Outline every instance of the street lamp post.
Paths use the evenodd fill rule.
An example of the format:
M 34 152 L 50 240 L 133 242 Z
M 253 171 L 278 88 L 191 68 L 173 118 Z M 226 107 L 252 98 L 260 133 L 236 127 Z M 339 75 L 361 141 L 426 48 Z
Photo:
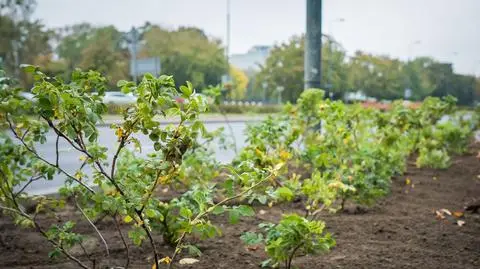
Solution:
M 328 26 L 329 24 L 329 37 L 328 41 L 329 55 L 328 60 L 329 64 L 327 76 L 327 80 L 326 89 L 331 97 L 333 85 L 332 73 L 333 69 L 333 44 L 335 43 L 332 34 L 333 30 L 332 30 L 334 23 L 342 23 L 346 20 L 343 18 L 338 18 L 333 20 L 329 21 Z
M 410 74 L 407 74 L 405 77 L 406 82 L 405 80 L 404 99 L 406 100 L 410 99 L 412 94 L 412 88 L 413 86 L 411 82 Z M 415 45 L 420 45 L 421 43 L 421 41 L 419 40 L 415 40 L 417 41 L 412 42 L 408 45 L 407 52 L 407 64 L 410 64 L 412 60 L 411 61 L 412 56 L 413 48 Z
M 313 88 L 321 88 L 321 69 L 322 27 L 322 0 L 306 0 L 306 31 L 305 42 L 304 65 L 304 89 Z
M 282 104 L 282 93 L 284 90 L 285 89 L 284 86 L 279 86 L 276 88 L 278 95 L 278 104 Z
M 131 74 L 136 85 L 137 83 L 138 70 L 137 61 L 137 48 L 140 37 L 139 31 L 134 26 L 130 31 L 125 34 L 125 39 L 129 45 L 129 47 L 131 54 L 131 58 L 132 70 L 133 70 L 132 74 Z
M 267 102 L 267 90 L 268 84 L 267 82 L 263 82 L 262 84 L 263 92 L 263 100 L 266 105 Z

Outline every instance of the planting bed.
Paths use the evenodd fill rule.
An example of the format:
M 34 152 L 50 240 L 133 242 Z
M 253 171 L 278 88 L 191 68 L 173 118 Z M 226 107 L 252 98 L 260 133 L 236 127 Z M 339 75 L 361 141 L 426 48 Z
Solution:
M 337 245 L 330 253 L 323 255 L 299 257 L 293 264 L 300 268 L 480 268 L 480 214 L 466 212 L 461 219 L 448 216 L 441 221 L 436 217 L 435 211 L 444 208 L 452 212 L 463 211 L 463 207 L 472 200 L 480 198 L 480 161 L 476 156 L 480 147 L 477 145 L 470 148 L 470 153 L 454 158 L 451 167 L 445 170 L 437 170 L 425 168 L 418 169 L 410 163 L 406 174 L 393 180 L 391 194 L 377 203 L 371 208 L 357 208 L 352 205 L 347 205 L 346 212 L 334 214 L 323 213 L 320 219 L 325 221 L 328 229 L 336 239 Z M 265 221 L 278 221 L 282 213 L 296 212 L 303 215 L 301 201 L 272 206 L 255 206 L 256 218 L 243 218 L 239 224 L 230 225 L 225 217 L 214 220 L 223 231 L 223 236 L 210 240 L 198 241 L 197 245 L 203 252 L 199 262 L 192 265 L 182 265 L 176 264 L 174 268 L 258 268 L 261 261 L 267 259 L 262 247 L 245 247 L 239 237 L 243 232 L 256 230 L 258 224 Z M 24 230 L 14 226 L 8 217 L 0 216 L 0 268 L 77 268 L 76 265 L 65 259 L 50 260 L 47 255 L 52 248 L 45 239 L 32 230 Z M 106 258 L 101 243 L 92 228 L 78 216 L 72 216 L 72 211 L 66 210 L 59 214 L 62 221 L 75 218 L 79 221 L 75 230 L 88 235 L 84 245 L 87 250 L 94 249 L 98 268 L 105 268 L 102 264 L 124 266 L 125 260 L 121 239 L 115 229 L 114 222 L 106 218 L 97 225 L 110 245 L 110 257 Z M 153 261 L 148 244 L 144 243 L 144 249 L 130 246 L 131 268 L 151 268 Z M 173 249 L 159 245 L 158 249 L 163 256 L 170 255 Z M 129 225 L 122 225 L 122 231 L 126 237 Z M 80 255 L 81 249 L 73 250 L 82 259 L 88 261 L 85 257 Z M 456 224 L 458 220 L 466 221 L 462 227 Z M 50 225 L 45 219 L 40 222 L 46 227 Z

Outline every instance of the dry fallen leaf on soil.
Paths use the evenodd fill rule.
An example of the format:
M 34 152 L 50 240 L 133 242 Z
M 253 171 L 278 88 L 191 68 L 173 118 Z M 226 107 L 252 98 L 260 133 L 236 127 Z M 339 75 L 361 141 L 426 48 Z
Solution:
M 480 151 L 479 151 L 476 157 L 478 159 L 480 159 Z
M 181 265 L 188 265 L 193 264 L 199 262 L 199 260 L 198 259 L 190 258 L 184 258 L 180 260 L 179 263 Z
M 460 218 L 464 216 L 464 213 L 460 211 L 456 211 L 451 214 L 457 218 Z
M 443 209 L 438 210 L 441 212 L 448 215 L 452 215 L 452 213 L 447 209 L 441 208 Z
M 436 210 L 435 213 L 437 219 L 445 219 L 445 215 L 447 215 L 451 216 L 453 214 L 447 209 L 441 208 L 443 209 Z
M 458 226 L 463 227 L 461 226 L 465 225 L 466 222 L 462 220 L 458 220 L 457 223 Z
M 254 251 L 258 250 L 259 246 L 246 246 L 246 250 L 249 251 Z
M 259 213 L 261 215 L 263 215 L 267 213 L 265 210 L 260 210 Z
M 443 215 L 440 211 L 436 210 L 438 211 L 435 211 L 435 214 L 437 219 L 444 219 L 445 218 L 444 213 Z

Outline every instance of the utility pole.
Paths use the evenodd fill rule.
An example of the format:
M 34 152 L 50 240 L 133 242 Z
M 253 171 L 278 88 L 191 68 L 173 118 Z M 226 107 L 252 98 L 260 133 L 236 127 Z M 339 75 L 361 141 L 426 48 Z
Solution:
M 321 66 L 322 32 L 322 0 L 306 0 L 306 32 L 305 43 L 304 66 L 305 73 L 304 76 L 304 89 L 315 88 L 321 88 L 321 79 L 322 71 Z
M 137 84 L 138 71 L 137 60 L 137 48 L 139 40 L 139 32 L 136 27 L 132 27 L 132 29 L 125 35 L 125 39 L 130 46 L 131 58 L 132 71 L 132 76 L 135 84 Z
M 225 51 L 227 63 L 228 68 L 229 70 L 229 65 L 230 65 L 229 61 L 229 57 L 230 51 L 229 53 L 230 45 L 230 0 L 227 0 L 226 20 L 226 28 L 227 26 L 226 33 L 226 47 Z M 228 69 L 228 73 L 229 74 L 230 69 L 229 71 Z

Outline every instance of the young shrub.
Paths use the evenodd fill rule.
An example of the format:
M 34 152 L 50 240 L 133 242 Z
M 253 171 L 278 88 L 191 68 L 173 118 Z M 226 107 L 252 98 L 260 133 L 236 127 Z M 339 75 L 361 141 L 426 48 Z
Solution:
M 330 234 L 325 232 L 325 223 L 321 221 L 311 220 L 301 217 L 295 214 L 284 215 L 278 224 L 266 223 L 260 224 L 259 227 L 264 230 L 264 233 L 258 233 L 247 232 L 240 237 L 246 244 L 253 245 L 263 243 L 269 259 L 262 262 L 262 267 L 277 267 L 282 265 L 287 269 L 292 269 L 292 260 L 301 255 L 317 254 L 326 252 L 335 246 L 335 241 Z

